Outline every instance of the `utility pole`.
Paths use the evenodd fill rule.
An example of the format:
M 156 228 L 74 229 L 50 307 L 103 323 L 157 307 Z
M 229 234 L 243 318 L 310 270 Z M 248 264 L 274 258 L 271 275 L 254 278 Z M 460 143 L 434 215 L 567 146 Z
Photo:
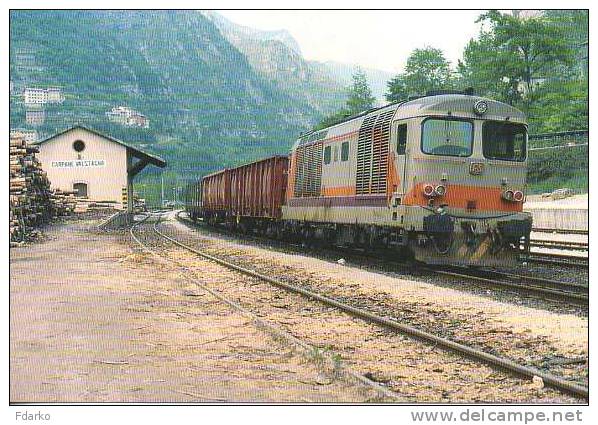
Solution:
M 161 179 L 161 201 L 160 208 L 163 208 L 164 204 L 164 184 L 163 173 L 160 173 Z

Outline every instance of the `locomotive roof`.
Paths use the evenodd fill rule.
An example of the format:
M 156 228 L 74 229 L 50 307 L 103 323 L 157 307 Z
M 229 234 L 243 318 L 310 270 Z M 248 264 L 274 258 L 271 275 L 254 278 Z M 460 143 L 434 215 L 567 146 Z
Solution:
M 498 119 L 503 120 L 507 119 L 518 122 L 525 122 L 525 117 L 524 113 L 511 105 L 483 97 L 459 94 L 446 94 L 440 95 L 421 97 L 401 104 L 396 117 L 413 117 L 425 115 L 452 115 L 483 119 Z M 488 110 L 483 116 L 479 117 L 473 113 L 473 105 L 479 101 L 485 101 L 488 106 Z
M 525 117 L 524 113 L 513 106 L 497 101 L 482 97 L 463 94 L 440 94 L 424 96 L 411 100 L 392 103 L 356 114 L 323 129 L 311 131 L 300 136 L 298 142 L 304 144 L 325 138 L 328 130 L 339 125 L 362 118 L 371 114 L 377 114 L 386 109 L 396 109 L 397 113 L 394 118 L 409 118 L 427 115 L 453 115 L 463 117 L 504 120 L 508 117 L 512 121 L 525 123 Z M 488 111 L 482 118 L 473 113 L 473 105 L 482 100 L 488 104 Z

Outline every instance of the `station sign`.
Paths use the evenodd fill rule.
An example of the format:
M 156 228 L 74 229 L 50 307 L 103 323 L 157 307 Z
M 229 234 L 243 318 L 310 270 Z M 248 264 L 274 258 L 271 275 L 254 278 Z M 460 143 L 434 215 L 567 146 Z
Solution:
M 102 160 L 75 160 L 53 161 L 51 163 L 51 167 L 56 168 L 84 168 L 99 167 L 103 167 L 107 164 L 105 160 L 101 159 Z

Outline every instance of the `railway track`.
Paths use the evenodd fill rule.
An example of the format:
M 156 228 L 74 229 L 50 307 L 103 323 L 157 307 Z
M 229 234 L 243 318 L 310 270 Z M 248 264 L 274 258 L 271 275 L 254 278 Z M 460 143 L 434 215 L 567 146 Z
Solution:
M 301 349 L 306 353 L 310 354 L 314 353 L 314 347 L 297 338 L 288 332 L 265 321 L 240 305 L 239 303 L 225 296 L 220 292 L 210 288 L 188 274 L 188 269 L 160 254 L 150 247 L 141 235 L 135 235 L 136 228 L 141 225 L 152 216 L 158 216 L 160 219 L 163 211 L 154 211 L 153 213 L 149 213 L 141 220 L 133 224 L 129 229 L 130 236 L 142 249 L 167 264 L 177 266 L 183 269 L 186 273 L 184 277 L 198 287 L 247 317 L 256 325 L 265 330 L 275 337 L 287 341 Z M 327 363 L 327 367 L 332 370 L 335 376 L 344 376 L 358 383 L 369 387 L 378 392 L 382 400 L 402 401 L 399 395 L 375 381 L 366 376 L 359 374 L 350 369 L 344 368 L 339 369 L 336 359 L 322 352 L 319 362 Z M 179 245 L 170 238 L 157 230 L 155 222 L 151 230 L 158 236 L 166 241 Z M 215 262 L 219 263 L 215 258 Z
M 585 241 L 551 240 L 540 237 L 535 237 L 530 242 L 530 247 L 533 249 L 527 257 L 523 258 L 524 261 L 546 264 L 551 264 L 563 266 L 585 267 L 589 267 L 589 261 L 587 256 L 571 254 L 574 253 L 589 252 L 589 243 Z M 588 236 L 588 230 L 569 230 L 546 228 L 534 228 L 531 233 L 546 233 L 566 235 L 583 235 Z M 552 252 L 538 251 L 538 249 L 545 250 L 562 251 L 560 252 Z
M 587 399 L 588 395 L 588 387 L 541 370 L 519 363 L 510 359 L 492 354 L 484 351 L 437 335 L 407 324 L 381 316 L 365 309 L 356 307 L 322 293 L 315 292 L 267 275 L 205 252 L 190 246 L 162 232 L 157 227 L 158 221 L 152 227 L 153 232 L 161 238 L 189 252 L 216 263 L 234 271 L 269 284 L 286 291 L 291 292 L 333 308 L 337 310 L 381 327 L 419 340 L 470 359 L 486 364 L 494 368 L 510 372 L 510 373 L 530 379 L 540 377 L 546 385 L 563 392 Z M 140 223 L 131 226 L 131 236 L 143 247 L 143 242 L 135 237 L 134 230 Z
M 584 267 L 589 267 L 589 262 L 588 256 L 584 256 L 583 253 L 589 253 L 589 243 L 585 241 L 575 241 L 539 238 L 537 237 L 530 240 L 530 252 L 521 256 L 522 261 L 546 264 L 551 264 L 563 266 Z M 573 235 L 587 235 L 587 232 L 583 233 L 582 231 L 575 232 L 567 231 L 557 231 L 553 229 L 539 230 L 541 231 Z
M 529 242 L 531 247 L 543 248 L 565 250 L 584 251 L 588 251 L 588 247 L 589 247 L 587 242 L 565 241 L 550 240 L 538 239 L 533 239 Z
M 428 267 L 427 269 L 436 274 L 458 278 L 463 278 L 487 284 L 491 286 L 515 290 L 518 292 L 537 294 L 545 297 L 580 305 L 587 305 L 589 301 L 588 291 L 589 287 L 584 285 L 524 275 L 482 270 L 476 271 L 453 269 L 448 270 Z
M 534 295 L 546 298 L 584 306 L 588 304 L 588 286 L 584 285 L 526 275 L 522 275 L 486 270 L 475 271 L 463 268 L 454 268 L 444 269 L 422 265 L 418 265 L 418 270 L 425 270 L 430 273 L 455 278 L 466 279 L 489 286 L 511 290 L 528 295 Z M 178 213 L 176 217 L 181 223 L 192 226 L 197 225 Z M 390 260 L 383 260 L 385 265 L 396 266 L 402 266 L 405 264 Z M 355 255 L 356 251 L 343 249 L 343 254 Z M 361 257 L 368 254 L 364 252 L 358 252 Z
M 588 257 L 577 256 L 560 253 L 550 253 L 531 251 L 529 254 L 520 256 L 522 261 L 544 264 L 572 267 L 589 268 L 589 261 Z

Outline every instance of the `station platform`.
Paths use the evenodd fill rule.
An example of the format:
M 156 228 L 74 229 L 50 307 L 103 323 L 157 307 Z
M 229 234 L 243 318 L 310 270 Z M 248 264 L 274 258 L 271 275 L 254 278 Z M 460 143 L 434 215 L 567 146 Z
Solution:
M 584 194 L 558 200 L 553 200 L 549 198 L 542 198 L 538 196 L 530 196 L 524 206 L 524 211 L 531 213 L 533 218 L 533 227 L 537 229 L 553 229 L 577 231 L 588 231 L 589 216 L 588 213 L 588 195 Z

